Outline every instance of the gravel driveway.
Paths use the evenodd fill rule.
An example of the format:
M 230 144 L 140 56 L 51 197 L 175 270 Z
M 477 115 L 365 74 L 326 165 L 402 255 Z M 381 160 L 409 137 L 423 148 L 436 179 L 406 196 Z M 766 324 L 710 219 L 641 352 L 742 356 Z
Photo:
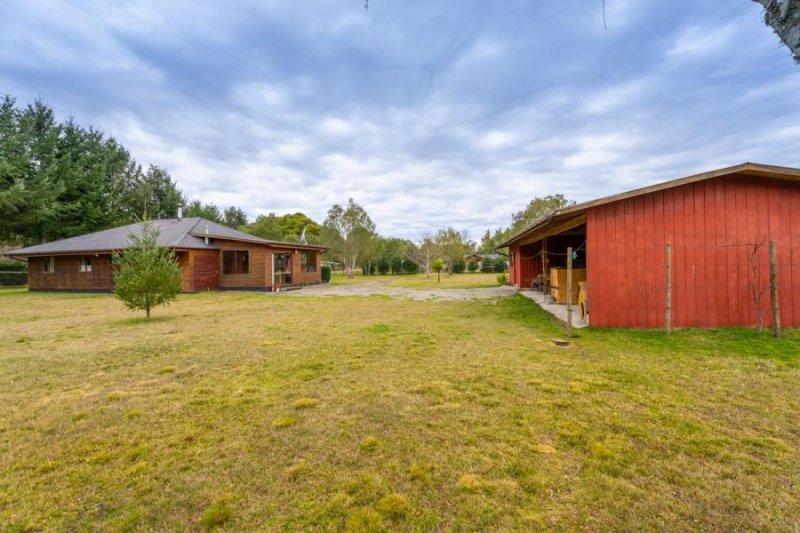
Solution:
M 507 297 L 516 293 L 517 289 L 511 286 L 503 286 L 484 288 L 462 289 L 414 289 L 388 286 L 386 282 L 377 281 L 347 285 L 338 285 L 334 286 L 327 284 L 304 287 L 303 289 L 279 294 L 298 297 L 309 296 L 358 296 L 387 295 L 391 297 L 400 299 L 450 301 L 485 300 Z

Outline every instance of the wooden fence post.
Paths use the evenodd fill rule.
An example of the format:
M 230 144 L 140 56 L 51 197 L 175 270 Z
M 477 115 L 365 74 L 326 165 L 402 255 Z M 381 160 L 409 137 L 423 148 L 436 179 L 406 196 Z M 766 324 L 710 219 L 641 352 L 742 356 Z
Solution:
M 672 286 L 671 282 L 672 274 L 671 275 L 672 267 L 672 250 L 671 243 L 667 242 L 665 246 L 666 268 L 665 291 L 665 331 L 667 335 L 671 335 L 672 323 Z
M 770 241 L 769 246 L 769 254 L 770 268 L 769 272 L 770 278 L 770 291 L 773 320 L 773 333 L 775 337 L 781 337 L 781 326 L 778 296 L 777 271 L 777 247 L 775 241 Z
M 567 278 L 566 282 L 567 286 L 566 288 L 567 292 L 567 336 L 572 338 L 572 331 L 573 327 L 572 318 L 572 289 L 573 285 L 572 280 L 572 271 L 573 251 L 572 247 L 567 247 Z

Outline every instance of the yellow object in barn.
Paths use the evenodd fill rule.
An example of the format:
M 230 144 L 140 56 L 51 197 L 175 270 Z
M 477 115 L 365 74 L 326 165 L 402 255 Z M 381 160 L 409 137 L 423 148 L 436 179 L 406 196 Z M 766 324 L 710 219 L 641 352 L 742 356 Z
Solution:
M 564 268 L 551 268 L 550 273 L 551 295 L 558 304 L 567 304 L 567 270 Z M 579 282 L 586 281 L 586 269 L 572 269 L 572 302 L 574 305 L 577 301 Z

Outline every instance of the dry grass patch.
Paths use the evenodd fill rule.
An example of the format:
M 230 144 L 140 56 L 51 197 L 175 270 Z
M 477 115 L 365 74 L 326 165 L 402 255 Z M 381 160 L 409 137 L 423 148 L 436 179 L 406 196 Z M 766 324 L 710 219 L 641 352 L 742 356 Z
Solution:
M 306 409 L 314 407 L 319 404 L 318 400 L 311 398 L 302 398 L 294 401 L 292 404 L 294 408 L 299 410 Z
M 271 427 L 280 429 L 288 427 L 293 425 L 298 421 L 293 417 L 289 416 L 280 417 L 275 419 L 271 422 Z
M 84 531 L 303 530 L 319 531 L 540 530 L 800 530 L 800 434 L 796 431 L 800 404 L 800 332 L 789 331 L 779 340 L 747 330 L 677 331 L 668 339 L 660 332 L 582 331 L 568 351 L 553 347 L 549 340 L 564 333 L 531 302 L 518 296 L 488 304 L 477 302 L 424 302 L 383 297 L 288 298 L 246 293 L 184 294 L 154 322 L 135 320 L 113 296 L 0 291 L 0 347 L 0 417 L 0 530 Z M 236 490 L 236 498 L 215 494 L 214 490 Z M 324 398 L 316 407 L 303 403 Z

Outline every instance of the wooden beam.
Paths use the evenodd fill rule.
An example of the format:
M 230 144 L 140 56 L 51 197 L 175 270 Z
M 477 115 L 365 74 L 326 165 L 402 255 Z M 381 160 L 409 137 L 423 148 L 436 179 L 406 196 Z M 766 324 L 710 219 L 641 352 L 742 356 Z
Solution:
M 586 223 L 586 213 L 582 213 L 565 221 L 549 227 L 545 227 L 520 241 L 520 245 L 530 244 L 550 236 L 556 235 Z

